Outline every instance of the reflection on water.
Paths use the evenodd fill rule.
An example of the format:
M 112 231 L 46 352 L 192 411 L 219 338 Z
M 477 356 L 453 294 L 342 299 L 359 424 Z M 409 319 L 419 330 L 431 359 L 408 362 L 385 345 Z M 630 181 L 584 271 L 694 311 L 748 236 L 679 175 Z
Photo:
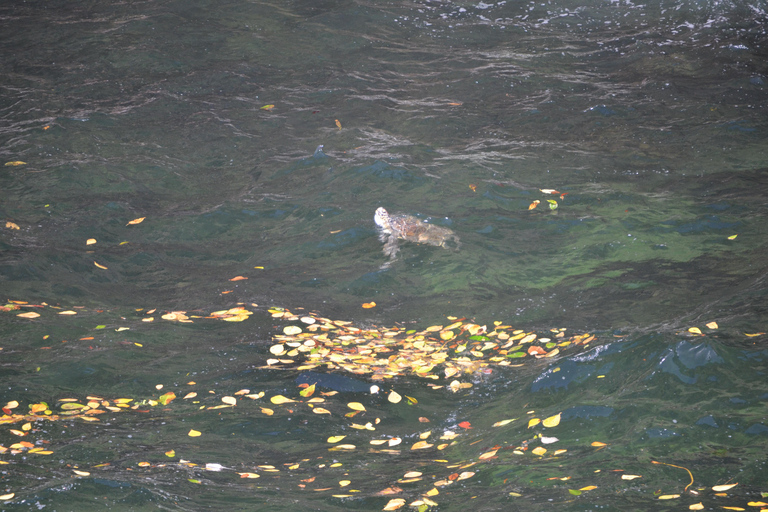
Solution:
M 173 388 L 179 396 L 169 408 L 108 419 L 35 424 L 21 434 L 1 433 L 4 448 L 27 438 L 56 447 L 54 457 L 1 454 L 15 466 L 6 491 L 17 494 L 5 507 L 89 510 L 95 500 L 140 509 L 254 508 L 381 509 L 390 497 L 373 495 L 397 483 L 411 504 L 443 478 L 453 482 L 427 497 L 449 511 L 480 498 L 487 509 L 535 508 L 551 499 L 575 510 L 650 503 L 654 492 L 684 495 L 673 506 L 712 500 L 710 486 L 739 479 L 729 507 L 760 499 L 762 463 L 753 448 L 766 430 L 760 411 L 765 286 L 766 15 L 763 3 L 751 1 L 586 2 L 576 6 L 560 2 L 211 2 L 168 1 L 105 5 L 29 2 L 1 7 L 3 61 L 0 133 L 3 162 L 25 162 L 0 170 L 0 279 L 5 299 L 75 310 L 79 314 L 20 319 L 17 310 L 0 312 L 6 400 L 29 404 L 88 397 L 149 399 Z M 471 376 L 473 388 L 456 393 L 428 389 L 419 377 L 398 377 L 391 386 L 418 403 L 394 409 L 380 394 L 333 398 L 330 417 L 304 410 L 264 415 L 254 399 L 250 409 L 198 410 L 242 389 L 296 397 L 301 370 L 261 370 L 276 322 L 266 315 L 240 322 L 142 323 L 147 311 L 184 311 L 191 316 L 253 303 L 305 309 L 364 328 L 389 324 L 419 331 L 453 314 L 489 326 L 496 320 L 526 331 L 598 332 L 604 342 L 585 353 Z M 372 218 L 379 206 L 447 226 L 462 240 L 458 252 L 404 240 L 389 267 Z M 398 456 L 367 445 L 352 452 L 327 452 L 328 436 L 401 436 L 407 448 L 429 429 L 431 440 L 455 431 L 461 439 L 438 453 L 404 450 Z M 526 427 L 530 417 L 545 418 L 560 412 L 563 420 L 555 434 Z M 236 473 L 288 463 L 300 467 L 240 480 Z M 555 438 L 569 452 L 551 459 L 537 434 Z M 684 466 L 695 474 L 698 496 L 686 491 L 687 473 L 649 460 Z M 343 417 L 350 400 L 366 404 L 366 419 Z M 198 381 L 199 405 L 180 399 L 189 381 Z M 407 471 L 429 474 L 417 482 L 398 482 Z M 200 425 L 206 435 L 189 439 L 190 423 Z M 643 478 L 621 481 L 614 468 Z M 704 341 L 686 330 L 693 325 L 704 329 Z M 72 468 L 93 473 L 73 481 Z M 370 421 L 377 431 L 352 429 Z M 451 474 L 477 473 L 457 482 Z

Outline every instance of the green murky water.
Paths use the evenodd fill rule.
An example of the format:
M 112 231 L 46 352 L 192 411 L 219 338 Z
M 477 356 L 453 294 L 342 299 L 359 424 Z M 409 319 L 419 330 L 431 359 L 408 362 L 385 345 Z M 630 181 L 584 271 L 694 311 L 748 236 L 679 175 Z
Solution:
M 678 509 L 701 502 L 707 509 L 766 501 L 765 338 L 766 318 L 766 43 L 764 2 L 656 2 L 652 4 L 537 2 L 147 2 L 112 4 L 32 1 L 0 8 L 3 59 L 0 77 L 0 157 L 25 164 L 0 167 L 0 288 L 3 300 L 22 309 L 0 312 L 2 402 L 19 401 L 16 413 L 44 401 L 58 414 L 63 398 L 131 398 L 137 409 L 95 415 L 99 422 L 71 419 L 3 424 L 0 489 L 6 510 L 157 510 L 381 510 L 391 498 L 437 510 L 539 510 L 556 505 L 569 510 Z M 451 323 L 450 314 L 492 328 L 495 321 L 544 336 L 552 328 L 597 335 L 588 347 L 510 367 L 494 366 L 460 376 L 473 387 L 454 392 L 426 385 L 450 383 L 406 374 L 380 383 L 380 394 L 348 390 L 325 398 L 330 415 L 314 414 L 306 403 L 271 405 L 275 394 L 300 400 L 302 370 L 264 369 L 273 337 L 291 322 L 270 316 L 272 306 L 349 322 L 360 328 L 422 329 Z M 463 242 L 459 251 L 406 243 L 389 267 L 372 220 L 378 206 L 413 214 L 453 230 Z M 195 317 L 190 324 L 160 319 L 173 310 L 200 317 L 239 305 L 254 313 L 242 323 Z M 210 409 L 242 388 L 263 398 L 240 398 L 234 408 Z M 353 451 L 329 451 L 328 436 L 346 435 Z M 563 414 L 558 427 L 528 426 L 528 419 Z M 370 376 L 327 370 L 322 372 L 371 384 Z M 25 441 L 54 454 L 39 455 L 11 445 Z M 345 418 L 351 401 L 363 403 L 367 412 Z M 388 403 L 390 389 L 418 403 Z M 178 397 L 167 405 L 149 403 L 170 390 Z M 370 445 L 370 440 L 402 438 L 396 447 Z M 410 450 L 428 432 L 431 449 Z M 423 473 L 420 480 L 399 483 L 410 470 Z M 717 497 L 711 486 L 740 483 Z M 403 490 L 385 497 L 375 494 L 394 485 Z M 17 317 L 23 311 L 38 311 L 39 319 Z M 370 421 L 374 431 L 350 428 Z M 559 439 L 545 446 L 537 435 Z

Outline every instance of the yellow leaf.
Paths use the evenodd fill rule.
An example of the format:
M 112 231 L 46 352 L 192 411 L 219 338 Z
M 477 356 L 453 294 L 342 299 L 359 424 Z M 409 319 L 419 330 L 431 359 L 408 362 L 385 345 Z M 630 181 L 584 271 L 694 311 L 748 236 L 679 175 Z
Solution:
M 528 428 L 532 428 L 534 426 L 538 425 L 541 421 L 541 420 L 537 418 L 533 418 L 529 420 L 528 424 Z
M 421 472 L 415 471 L 411 471 L 404 474 L 403 478 L 409 479 L 412 478 L 416 478 L 421 477 L 423 473 Z
M 723 506 L 722 508 L 727 510 L 742 511 L 746 510 L 746 509 L 739 507 L 735 507 Z
M 316 383 L 313 383 L 301 391 L 300 392 L 299 394 L 304 397 L 310 397 L 314 394 L 316 387 Z
M 710 329 L 718 329 L 719 326 L 718 326 L 717 322 L 713 321 L 706 324 L 706 326 Z
M 608 444 L 601 442 L 596 441 L 591 443 L 591 446 L 595 447 L 599 447 L 608 446 L 606 445 Z
M 597 488 L 597 486 L 591 485 L 578 489 L 581 491 L 587 491 L 592 490 Z
M 430 444 L 425 441 L 417 441 L 411 448 L 411 450 L 425 449 L 433 446 L 433 444 Z
M 260 409 L 263 414 L 270 416 L 274 414 L 274 411 L 271 409 L 262 407 L 261 409 Z
M 15 166 L 26 165 L 26 162 L 20 161 L 10 161 L 3 164 L 6 166 Z
M 94 265 L 99 268 L 102 269 L 108 269 L 108 267 L 102 265 L 97 262 L 94 261 Z
M 175 450 L 171 449 L 173 450 L 166 451 L 165 454 L 167 456 L 172 458 L 176 456 Z
M 631 480 L 639 478 L 642 476 L 638 475 L 625 474 L 620 477 L 624 480 Z
M 746 503 L 748 506 L 757 507 L 761 507 L 768 506 L 768 503 L 767 503 L 760 501 L 754 501 Z
M 475 475 L 475 472 L 463 472 L 457 477 L 456 481 L 459 481 L 470 478 Z
M 693 334 L 702 334 L 701 330 L 697 327 L 692 327 L 688 329 L 688 333 L 689 332 Z
M 271 403 L 278 405 L 286 403 L 294 403 L 295 401 L 281 395 L 277 395 L 270 398 Z
M 237 404 L 237 399 L 231 396 L 224 396 L 226 397 L 222 397 L 221 401 L 226 404 L 229 405 L 233 405 L 233 406 Z
M 357 402 L 351 402 L 347 404 L 349 408 L 358 411 L 366 411 L 365 407 L 361 403 Z
M 495 423 L 491 426 L 494 427 L 499 427 L 504 426 L 516 420 L 514 419 L 507 419 Z
M 342 128 L 342 126 L 339 120 L 337 118 L 335 121 L 336 126 L 339 128 L 340 131 Z
M 191 392 L 187 394 L 182 398 L 184 399 L 188 399 L 193 398 L 197 396 L 197 393 L 195 392 Z
M 331 412 L 324 408 L 316 407 L 312 409 L 315 414 L 331 414 Z
M 483 460 L 491 458 L 495 456 L 497 452 L 497 450 L 491 450 L 493 451 L 486 452 L 482 454 L 478 457 L 478 459 Z
M 293 325 L 288 325 L 290 326 L 286 326 L 283 330 L 284 334 L 291 336 L 294 335 L 300 334 L 302 331 L 301 327 Z
M 15 493 L 10 493 L 8 494 L 0 495 L 0 500 L 8 500 L 12 499 L 15 495 Z
M 756 333 L 745 333 L 744 332 L 745 336 L 752 337 L 760 336 L 765 334 L 765 332 L 760 332 Z M 20 316 L 22 315 L 17 315 Z
M 738 483 L 733 483 L 735 484 L 727 484 L 715 486 L 712 487 L 712 490 L 717 492 L 721 492 L 726 491 L 738 485 Z
M 351 482 L 352 481 L 347 480 L 343 480 L 338 482 L 340 487 L 344 487 L 348 486 Z
M 275 106 L 274 104 L 267 104 L 269 105 L 265 105 L 261 107 L 260 108 L 260 109 L 270 111 L 268 110 L 272 110 Z
M 6 221 L 5 227 L 10 229 L 19 230 L 20 230 L 20 227 L 16 224 L 12 222 L 8 221 Z
M 537 447 L 532 450 L 532 453 L 539 456 L 543 456 L 547 451 L 548 450 L 542 447 Z
M 329 448 L 329 451 L 347 451 L 356 449 L 355 445 L 349 444 L 342 444 Z
M 549 417 L 543 420 L 542 424 L 546 427 L 549 428 L 555 427 L 555 426 L 559 425 L 561 418 L 561 413 L 558 413 L 557 415 Z
M 201 436 L 201 432 L 193 429 L 191 429 L 188 434 L 189 437 L 197 437 Z
M 7 409 L 12 409 L 18 407 L 19 404 L 18 401 L 14 400 L 12 401 L 10 401 L 3 407 Z
M 389 501 L 382 510 L 387 511 L 397 510 L 405 505 L 406 500 L 401 498 L 390 499 Z
M 22 313 L 17 315 L 17 317 L 26 318 L 31 319 L 40 317 L 40 314 L 39 314 L 35 312 L 25 312 L 27 313 Z
M 703 510 L 704 508 L 703 504 L 700 501 L 699 503 L 693 504 L 692 503 L 689 507 L 690 510 Z
M 89 476 L 90 474 L 90 473 L 85 471 L 73 470 L 74 473 L 79 476 Z
M 340 441 L 346 437 L 345 435 L 340 435 L 338 436 L 332 436 L 327 439 L 327 442 L 330 443 L 336 443 Z
M 392 403 L 399 403 L 402 399 L 401 395 L 400 395 L 396 392 L 393 390 L 389 393 L 388 397 L 388 401 Z
M 660 500 L 665 500 L 676 499 L 680 497 L 680 495 L 678 494 L 674 494 L 672 495 L 662 495 L 657 498 Z
M 97 242 L 97 240 L 93 238 L 91 238 L 86 241 L 86 245 L 90 245 L 98 243 Z
M 139 224 L 144 221 L 146 217 L 140 217 L 142 218 L 137 218 L 130 221 L 125 225 L 134 225 Z
M 252 479 L 259 478 L 260 476 L 259 474 L 251 472 L 238 472 L 241 478 L 245 478 Z
M 162 405 L 166 405 L 176 398 L 175 392 L 174 394 L 173 392 L 169 392 L 162 395 L 158 398 L 158 403 L 159 401 Z
M 736 235 L 732 235 L 726 238 L 728 238 L 728 240 L 733 240 L 737 238 L 738 234 L 734 234 Z
M 360 306 L 362 306 L 362 308 L 369 309 L 376 307 L 376 303 L 372 301 L 373 302 L 364 303 Z

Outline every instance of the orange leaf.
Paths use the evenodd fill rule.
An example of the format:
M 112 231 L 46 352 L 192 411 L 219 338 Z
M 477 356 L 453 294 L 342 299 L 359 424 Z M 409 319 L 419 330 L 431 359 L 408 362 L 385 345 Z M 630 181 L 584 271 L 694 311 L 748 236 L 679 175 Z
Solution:
M 144 221 L 146 217 L 140 217 L 142 218 L 137 218 L 130 221 L 125 225 L 134 225 L 139 224 Z
M 241 276 L 237 276 L 228 280 L 231 281 L 235 281 L 246 280 L 249 278 Z
M 376 307 L 376 303 L 374 302 L 367 302 L 369 303 L 364 303 L 362 304 L 362 308 L 368 309 Z
M 540 203 L 540 201 L 539 200 L 535 200 L 529 205 L 528 209 L 531 210 L 536 208 Z

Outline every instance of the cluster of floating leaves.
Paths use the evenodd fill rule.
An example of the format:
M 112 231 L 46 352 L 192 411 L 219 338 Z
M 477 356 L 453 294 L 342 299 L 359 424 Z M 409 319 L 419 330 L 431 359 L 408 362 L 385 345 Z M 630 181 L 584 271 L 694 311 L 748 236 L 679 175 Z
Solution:
M 553 329 L 544 337 L 496 322 L 490 327 L 451 317 L 448 325 L 434 325 L 422 330 L 407 330 L 399 327 L 379 328 L 357 328 L 349 322 L 328 319 L 311 313 L 303 316 L 296 315 L 285 309 L 269 309 L 272 316 L 295 323 L 284 327 L 283 334 L 274 336 L 275 343 L 269 350 L 274 357 L 267 361 L 268 367 L 279 368 L 291 367 L 297 370 L 310 370 L 321 367 L 331 370 L 343 370 L 376 381 L 380 381 L 408 374 L 432 380 L 453 379 L 447 386 L 454 392 L 466 387 L 471 387 L 471 383 L 460 383 L 455 377 L 488 370 L 489 366 L 522 366 L 522 359 L 552 358 L 567 349 L 586 346 L 596 338 L 592 335 L 584 334 L 566 337 L 565 329 Z M 429 384 L 435 389 L 443 385 Z

